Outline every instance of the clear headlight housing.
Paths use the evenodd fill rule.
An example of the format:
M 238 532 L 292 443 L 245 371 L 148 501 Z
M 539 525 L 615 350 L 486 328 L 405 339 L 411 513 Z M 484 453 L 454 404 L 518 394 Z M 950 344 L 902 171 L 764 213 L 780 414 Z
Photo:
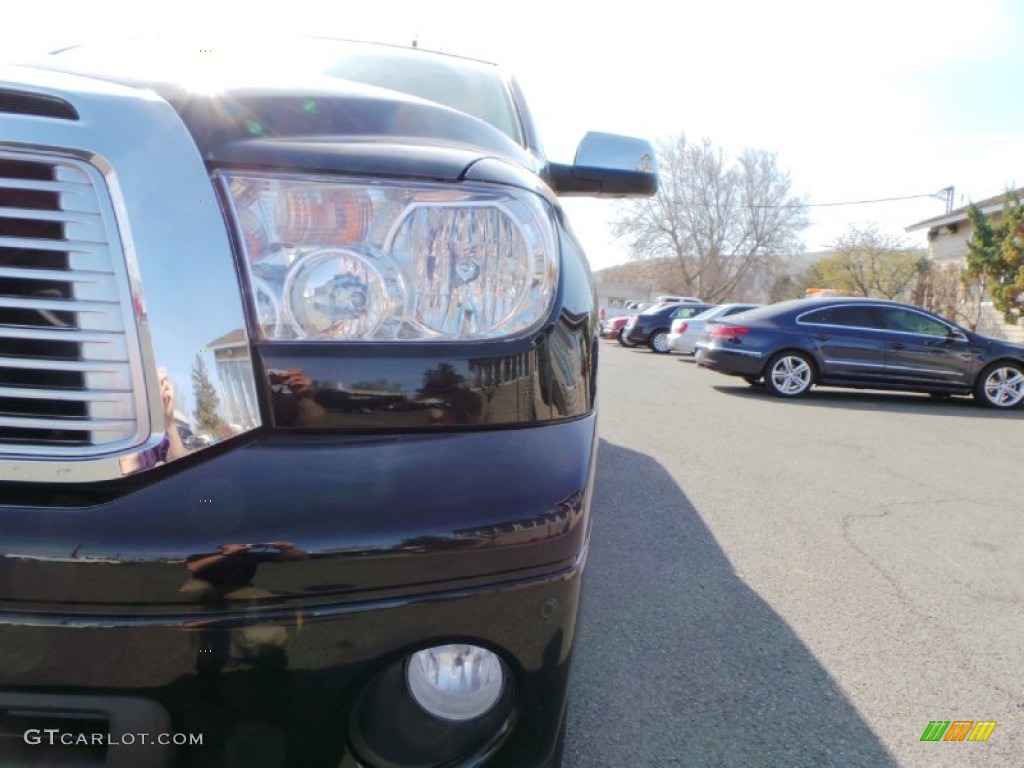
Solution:
M 552 215 L 544 200 L 524 190 L 478 184 L 436 184 L 228 171 L 220 175 L 239 228 L 260 334 L 268 340 L 356 341 L 494 339 L 528 332 L 541 324 L 550 311 L 557 280 L 558 263 Z

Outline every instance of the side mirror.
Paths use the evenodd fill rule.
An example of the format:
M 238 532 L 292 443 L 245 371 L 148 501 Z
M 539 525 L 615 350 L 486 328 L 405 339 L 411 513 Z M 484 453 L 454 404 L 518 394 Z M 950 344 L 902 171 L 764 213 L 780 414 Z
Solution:
M 949 338 L 954 341 L 961 341 L 965 342 L 970 340 L 965 333 L 960 329 L 952 326 L 949 330 Z
M 605 133 L 588 132 L 579 145 L 573 165 L 550 163 L 548 167 L 548 182 L 556 193 L 562 196 L 616 197 L 648 197 L 657 193 L 658 185 L 655 150 L 647 140 Z

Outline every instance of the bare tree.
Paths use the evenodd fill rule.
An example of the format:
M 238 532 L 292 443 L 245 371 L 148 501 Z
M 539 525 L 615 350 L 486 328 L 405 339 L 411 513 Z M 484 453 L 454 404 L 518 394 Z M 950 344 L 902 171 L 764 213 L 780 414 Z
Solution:
M 980 302 L 971 301 L 972 285 L 964 267 L 959 263 L 940 264 L 928 261 L 928 267 L 921 276 L 918 286 L 918 299 L 915 303 L 931 311 L 974 329 L 979 324 Z
M 798 234 L 808 225 L 803 199 L 791 196 L 789 175 L 778 169 L 774 152 L 746 149 L 735 162 L 708 140 L 690 145 L 682 134 L 658 145 L 660 187 L 656 196 L 623 204 L 613 225 L 613 233 L 627 242 L 636 259 L 673 258 L 681 271 L 681 291 L 713 302 L 740 297 L 735 294 L 752 285 L 770 285 L 773 261 L 799 250 Z

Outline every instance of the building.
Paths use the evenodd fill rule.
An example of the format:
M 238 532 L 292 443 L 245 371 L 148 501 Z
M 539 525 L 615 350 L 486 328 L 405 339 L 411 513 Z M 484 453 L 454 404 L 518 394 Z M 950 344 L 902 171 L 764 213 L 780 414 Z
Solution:
M 928 250 L 929 258 L 939 263 L 947 263 L 964 262 L 967 251 L 967 244 L 973 232 L 967 213 L 969 206 L 963 206 L 948 213 L 919 222 L 906 228 L 907 233 L 927 230 Z M 1001 216 L 1007 192 L 974 203 L 980 210 L 994 221 L 998 221 Z M 1015 193 L 1024 197 L 1024 188 L 1018 188 Z
M 942 215 L 930 218 L 907 227 L 907 233 L 927 230 L 928 258 L 939 265 L 965 265 L 968 251 L 968 243 L 972 236 L 973 230 L 968 215 L 969 206 L 963 206 Z M 982 301 L 980 305 L 975 328 L 979 333 L 1017 343 L 1024 343 L 1024 326 L 1007 324 L 1001 313 L 994 308 L 990 302 Z M 974 203 L 992 222 L 998 222 L 1002 215 L 1007 192 Z M 1024 187 L 1011 191 L 1024 198 Z

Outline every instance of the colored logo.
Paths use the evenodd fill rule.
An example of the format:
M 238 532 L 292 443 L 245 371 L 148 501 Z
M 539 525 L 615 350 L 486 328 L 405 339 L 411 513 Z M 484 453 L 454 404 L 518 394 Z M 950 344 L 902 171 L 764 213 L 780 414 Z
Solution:
M 997 725 L 997 721 L 930 721 L 919 740 L 924 741 L 987 741 Z

